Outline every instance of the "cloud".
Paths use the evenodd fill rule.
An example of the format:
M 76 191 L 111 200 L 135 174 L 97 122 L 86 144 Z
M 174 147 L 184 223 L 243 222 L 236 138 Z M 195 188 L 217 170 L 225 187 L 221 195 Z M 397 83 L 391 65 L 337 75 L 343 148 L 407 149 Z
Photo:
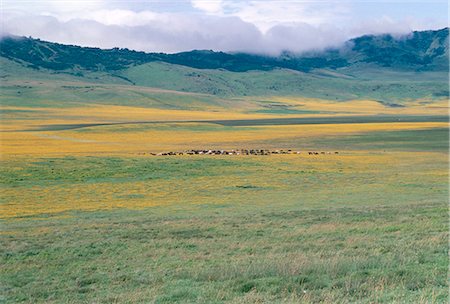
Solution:
M 223 14 L 223 7 L 224 1 L 215 1 L 195 0 L 191 0 L 191 3 L 193 7 L 207 13 L 212 14 Z
M 26 6 L 21 6 L 19 1 L 4 0 L 4 6 L 2 24 L 3 31 L 15 35 L 32 36 L 40 39 L 64 43 L 105 48 L 120 47 L 146 51 L 171 53 L 196 49 L 210 49 L 220 51 L 237 51 L 268 54 L 277 54 L 284 50 L 299 52 L 322 49 L 341 45 L 348 39 L 364 34 L 393 33 L 400 35 L 405 34 L 416 28 L 429 28 L 432 22 L 413 18 L 395 19 L 386 14 L 369 18 L 353 18 L 349 0 L 343 4 L 331 6 L 323 1 L 276 1 L 276 6 L 274 1 L 230 0 L 207 1 L 197 0 L 177 2 L 177 9 L 168 2 L 147 1 L 143 0 L 127 1 L 110 1 L 106 0 L 92 1 L 35 1 Z
M 33 18 L 20 16 L 7 19 L 5 31 L 13 34 L 37 37 L 46 40 L 72 44 L 74 43 L 84 46 L 93 46 L 105 48 L 120 47 L 125 47 L 138 50 L 158 52 L 177 52 L 195 49 L 210 49 L 228 51 L 242 50 L 247 51 L 257 51 L 262 35 L 254 25 L 244 22 L 236 17 L 213 18 L 205 17 L 194 19 L 178 16 L 167 17 L 166 21 L 160 20 L 156 22 L 133 26 L 126 26 L 115 24 L 107 25 L 94 20 L 74 19 L 67 21 L 61 21 L 52 16 L 38 16 Z M 177 20 L 176 25 L 173 24 L 173 20 Z
M 265 32 L 275 25 L 293 23 L 306 23 L 314 25 L 322 24 L 333 18 L 335 21 L 338 16 L 349 12 L 348 6 L 344 0 L 338 5 L 334 5 L 321 1 L 311 2 L 313 1 L 286 1 L 266 0 L 262 1 L 248 0 L 190 0 L 193 7 L 209 15 L 220 16 L 235 16 L 240 18 L 244 21 L 249 22 L 258 27 L 261 31 Z

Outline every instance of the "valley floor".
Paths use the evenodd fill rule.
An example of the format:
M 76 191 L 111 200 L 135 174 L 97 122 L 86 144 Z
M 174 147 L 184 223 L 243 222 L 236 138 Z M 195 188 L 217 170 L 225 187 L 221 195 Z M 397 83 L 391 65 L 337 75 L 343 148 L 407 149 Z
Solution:
M 376 103 L 360 102 L 355 112 L 346 113 L 348 104 L 336 104 L 340 116 L 377 115 L 421 115 L 421 121 L 380 121 L 321 124 L 257 125 L 220 124 L 205 120 L 247 120 L 287 117 L 273 114 L 186 111 L 97 105 L 74 108 L 4 107 L 1 136 L 2 152 L 0 175 L 2 182 L 0 213 L 2 217 L 2 237 L 1 303 L 341 303 L 448 303 L 448 122 L 442 109 L 444 103 L 397 109 L 381 108 Z M 191 155 L 163 157 L 149 156 L 149 152 L 174 151 L 192 149 L 238 149 L 242 148 L 336 151 L 340 154 L 243 156 Z M 45 126 L 140 121 L 144 120 L 159 121 L 149 124 L 113 124 L 64 129 L 41 129 Z M 327 102 L 311 101 L 310 111 L 329 106 Z

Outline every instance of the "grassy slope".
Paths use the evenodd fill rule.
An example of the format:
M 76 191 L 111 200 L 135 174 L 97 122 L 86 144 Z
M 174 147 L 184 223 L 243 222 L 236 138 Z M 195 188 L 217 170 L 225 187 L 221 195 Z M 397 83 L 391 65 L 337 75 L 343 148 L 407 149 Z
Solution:
M 34 70 L 0 57 L 2 84 L 2 95 L 9 97 L 3 99 L 6 104 L 18 103 L 19 98 L 40 98 L 52 102 L 52 90 L 58 89 L 58 101 L 73 102 L 84 102 L 91 100 L 101 103 L 111 102 L 115 104 L 125 104 L 142 106 L 179 107 L 180 100 L 171 100 L 171 95 L 163 95 L 170 100 L 161 106 L 161 94 L 151 95 L 141 87 L 147 87 L 207 94 L 209 102 L 223 103 L 223 98 L 251 96 L 297 96 L 327 99 L 339 101 L 358 99 L 373 99 L 389 104 L 401 104 L 409 100 L 421 98 L 441 98 L 448 93 L 448 74 L 444 72 L 402 72 L 365 66 L 358 68 L 344 68 L 336 71 L 318 70 L 307 73 L 288 70 L 254 71 L 239 73 L 220 70 L 201 70 L 163 63 L 151 63 L 133 67 L 110 74 L 101 72 L 77 71 L 68 71 L 68 73 L 57 73 L 46 70 Z M 22 84 L 18 87 L 7 83 L 33 80 L 34 84 L 31 89 Z M 80 88 L 70 89 L 65 82 L 83 83 Z M 41 89 L 35 80 L 50 84 L 49 90 Z M 107 85 L 115 85 L 120 84 L 129 89 L 118 89 Z M 195 96 L 205 102 L 205 96 Z M 189 105 L 192 99 L 186 101 Z
M 120 74 L 140 85 L 174 89 L 184 91 L 205 93 L 224 96 L 293 95 L 305 97 L 341 100 L 360 99 L 372 99 L 382 101 L 386 103 L 396 103 L 410 99 L 423 98 L 430 98 L 447 91 L 448 74 L 444 72 L 425 72 L 421 73 L 407 72 L 397 72 L 386 69 L 376 69 L 366 66 L 357 70 L 353 68 L 344 68 L 336 71 L 318 70 L 307 73 L 287 70 L 261 71 L 251 71 L 244 73 L 237 73 L 221 70 L 198 70 L 186 67 L 161 63 L 150 63 L 127 69 Z
M 1 85 L 0 97 L 2 106 L 43 107 L 71 107 L 88 106 L 92 104 L 120 105 L 169 109 L 204 109 L 210 107 L 222 107 L 228 103 L 219 97 L 199 94 L 182 94 L 178 92 L 161 90 L 152 88 L 133 86 L 129 82 L 105 73 L 84 71 L 82 76 L 64 73 L 57 73 L 46 70 L 36 70 L 28 68 L 4 58 L 0 58 L 0 64 L 2 68 L 0 71 Z

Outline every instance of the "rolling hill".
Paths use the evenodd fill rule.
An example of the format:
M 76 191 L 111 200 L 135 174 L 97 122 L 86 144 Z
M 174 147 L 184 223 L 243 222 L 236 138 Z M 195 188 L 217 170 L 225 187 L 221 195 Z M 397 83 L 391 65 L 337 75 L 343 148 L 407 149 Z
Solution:
M 399 68 L 410 70 L 448 70 L 448 38 L 449 28 L 435 31 L 412 32 L 409 36 L 396 39 L 390 35 L 381 35 L 377 36 L 369 35 L 349 40 L 342 49 L 332 49 L 320 52 L 312 52 L 301 55 L 285 52 L 276 57 L 239 53 L 228 53 L 200 50 L 174 54 L 152 53 L 147 53 L 117 48 L 106 50 L 47 42 L 36 39 L 21 37 L 4 37 L 0 43 L 0 55 L 6 58 L 23 62 L 34 68 L 46 68 L 56 70 L 74 69 L 78 68 L 95 71 L 116 71 L 132 66 L 152 62 L 163 62 L 201 69 L 223 69 L 236 72 L 243 72 L 251 70 L 272 70 L 276 68 L 282 68 L 300 71 L 308 71 L 319 68 L 335 69 L 349 66 L 359 63 L 374 63 L 380 66 Z
M 53 43 L 25 37 L 3 37 L 0 42 L 1 77 L 4 94 L 15 90 L 8 85 L 8 80 L 45 79 L 52 81 L 71 81 L 89 83 L 117 84 L 213 95 L 219 97 L 268 96 L 297 96 L 328 99 L 340 101 L 369 98 L 390 105 L 399 105 L 412 99 L 429 98 L 442 98 L 448 96 L 448 41 L 449 28 L 439 30 L 416 32 L 401 38 L 395 38 L 390 35 L 364 36 L 349 40 L 343 48 L 301 54 L 283 53 L 276 57 L 252 54 L 218 52 L 199 50 L 174 54 L 148 53 L 116 48 L 106 50 Z M 83 99 L 84 92 L 75 92 L 73 99 Z M 129 96 L 123 96 L 129 100 L 136 100 Z M 45 97 L 45 92 L 39 95 Z

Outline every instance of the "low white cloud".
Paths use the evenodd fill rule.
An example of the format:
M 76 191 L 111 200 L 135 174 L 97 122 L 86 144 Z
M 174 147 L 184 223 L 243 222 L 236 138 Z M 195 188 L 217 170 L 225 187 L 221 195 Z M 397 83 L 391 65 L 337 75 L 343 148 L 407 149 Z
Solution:
M 399 35 L 405 34 L 414 29 L 439 28 L 439 22 L 408 18 L 400 20 L 384 15 L 371 18 L 351 18 L 351 6 L 347 2 L 332 6 L 323 1 L 300 1 L 206 0 L 184 0 L 185 10 L 179 11 L 170 6 L 163 9 L 158 3 L 141 0 L 127 2 L 102 0 L 96 1 L 35 1 L 24 7 L 18 1 L 5 0 L 2 21 L 2 32 L 23 36 L 30 36 L 56 42 L 105 48 L 120 47 L 153 52 L 177 52 L 195 49 L 208 49 L 220 51 L 237 51 L 270 54 L 277 54 L 284 50 L 299 52 L 322 49 L 341 45 L 350 38 L 365 34 L 393 33 Z
M 120 47 L 153 52 L 177 52 L 195 49 L 210 49 L 228 51 L 242 50 L 247 51 L 257 51 L 261 45 L 262 34 L 254 25 L 244 22 L 236 17 L 213 18 L 205 17 L 194 19 L 173 15 L 166 20 L 134 26 L 126 26 L 114 24 L 107 25 L 94 20 L 74 19 L 67 21 L 61 21 L 52 16 L 37 16 L 33 18 L 22 16 L 8 18 L 5 28 L 6 32 L 18 35 L 37 37 L 46 40 L 64 43 L 105 48 Z M 177 20 L 176 25 L 170 20 Z

